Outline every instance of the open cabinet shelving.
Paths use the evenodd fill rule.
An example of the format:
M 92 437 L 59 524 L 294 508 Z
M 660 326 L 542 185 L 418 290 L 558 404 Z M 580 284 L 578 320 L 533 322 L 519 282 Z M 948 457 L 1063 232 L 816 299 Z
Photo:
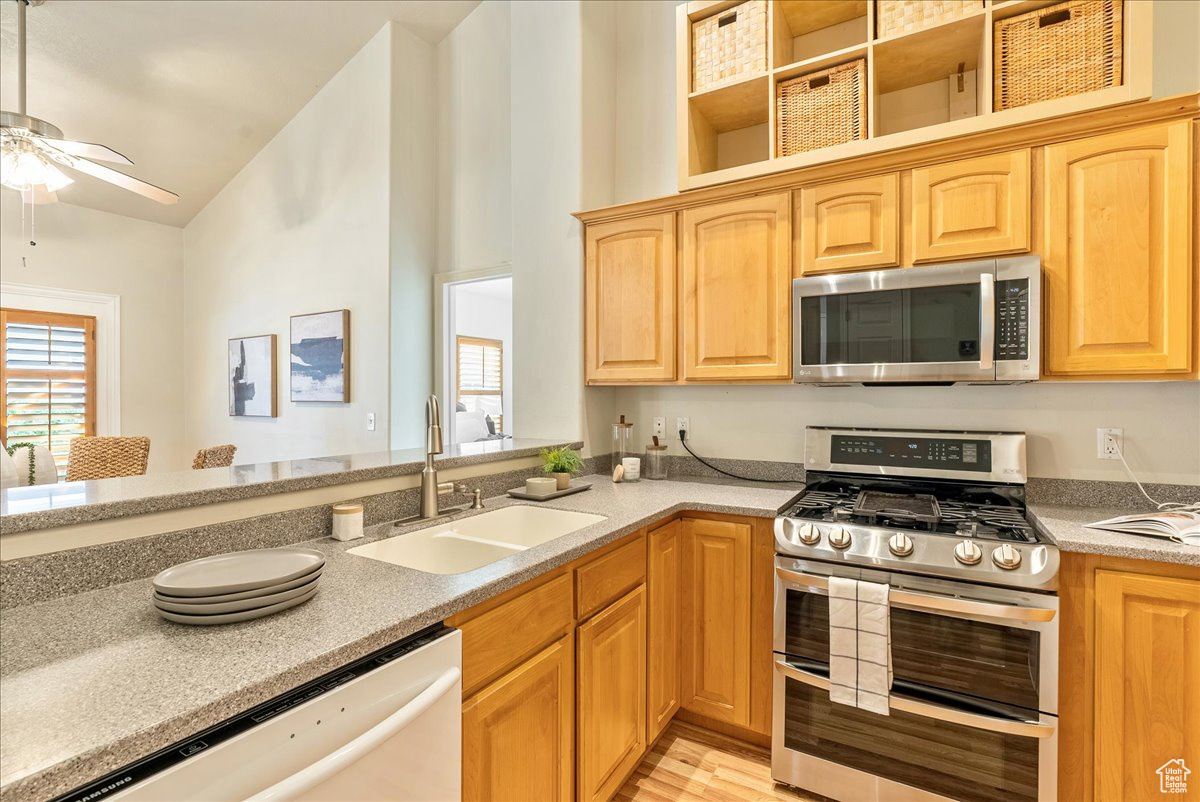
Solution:
M 692 93 L 691 23 L 740 5 L 741 0 L 696 0 L 679 6 L 677 24 L 677 118 L 679 190 L 691 189 L 1103 107 L 1150 98 L 1152 1 L 1124 0 L 1122 82 L 1118 86 L 993 112 L 993 32 L 996 21 L 1056 4 L 1062 0 L 984 0 L 981 7 L 962 16 L 909 32 L 877 36 L 875 0 L 768 0 L 766 69 L 738 76 L 714 88 Z M 866 65 L 866 138 L 828 147 L 789 155 L 778 155 L 776 90 L 780 82 L 863 58 Z

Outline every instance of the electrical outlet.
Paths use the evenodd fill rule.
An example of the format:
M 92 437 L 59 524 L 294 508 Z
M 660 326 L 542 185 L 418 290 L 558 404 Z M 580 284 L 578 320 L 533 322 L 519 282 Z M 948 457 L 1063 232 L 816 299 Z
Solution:
M 690 434 L 690 422 L 688 417 L 677 417 L 676 422 L 676 434 L 681 430 Z
M 367 431 L 375 432 L 376 426 L 376 418 L 375 413 L 371 412 L 367 414 Z
M 665 431 L 666 421 L 665 417 L 654 417 L 653 419 L 652 434 L 659 437 L 664 437 L 666 433 Z
M 1119 460 L 1123 449 L 1123 428 L 1099 428 L 1096 430 L 1097 436 L 1097 459 Z

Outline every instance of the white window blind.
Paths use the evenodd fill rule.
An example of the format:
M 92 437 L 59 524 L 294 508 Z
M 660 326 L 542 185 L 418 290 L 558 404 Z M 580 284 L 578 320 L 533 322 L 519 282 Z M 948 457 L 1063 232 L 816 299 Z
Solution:
M 497 433 L 503 432 L 503 343 L 499 340 L 460 336 L 456 337 L 457 359 L 456 364 L 457 386 L 457 400 L 462 403 L 470 410 L 482 410 L 491 416 L 495 424 Z
M 60 475 L 65 474 L 70 441 L 77 436 L 95 434 L 95 317 L 0 308 L 0 353 L 4 354 L 0 379 L 0 408 L 3 414 L 0 435 L 7 446 L 23 442 L 47 446 L 54 456 Z

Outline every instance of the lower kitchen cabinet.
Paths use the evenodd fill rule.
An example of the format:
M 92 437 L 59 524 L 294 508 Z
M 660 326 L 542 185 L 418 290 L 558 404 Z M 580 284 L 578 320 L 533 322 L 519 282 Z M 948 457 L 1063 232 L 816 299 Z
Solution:
M 1159 770 L 1169 771 L 1172 763 L 1200 759 L 1200 592 L 1200 568 L 1085 555 L 1065 554 L 1061 576 L 1062 621 L 1060 675 L 1060 757 L 1059 798 L 1090 802 L 1137 802 L 1163 799 Z
M 682 708 L 707 718 L 741 727 L 750 726 L 751 604 L 751 524 L 742 522 L 686 518 L 683 522 L 683 663 Z
M 680 690 L 681 622 L 682 522 L 675 520 L 651 531 L 648 536 L 647 580 L 649 628 L 648 632 L 647 743 L 652 743 L 661 733 L 680 707 Z
M 578 663 L 578 799 L 583 800 L 609 800 L 641 759 L 646 747 L 646 588 L 641 585 L 577 628 Z
M 571 800 L 573 796 L 574 734 L 573 710 L 574 672 L 572 635 L 568 634 L 489 685 L 463 704 L 463 801 Z

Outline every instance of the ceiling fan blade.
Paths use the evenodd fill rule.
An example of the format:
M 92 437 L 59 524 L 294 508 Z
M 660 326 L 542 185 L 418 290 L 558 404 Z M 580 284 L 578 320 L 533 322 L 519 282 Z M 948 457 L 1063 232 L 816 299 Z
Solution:
M 47 191 L 40 186 L 35 186 L 30 189 L 21 191 L 22 199 L 22 203 L 30 203 L 36 205 L 43 205 L 57 203 L 58 199 L 56 193 Z
M 72 156 L 128 165 L 134 164 L 128 158 L 106 146 L 98 144 L 59 139 L 39 138 L 40 143 L 61 152 Z
M 107 167 L 91 162 L 86 159 L 77 157 L 61 159 L 59 162 L 70 168 L 136 193 L 163 204 L 175 204 L 178 200 L 178 196 L 174 193 Z

